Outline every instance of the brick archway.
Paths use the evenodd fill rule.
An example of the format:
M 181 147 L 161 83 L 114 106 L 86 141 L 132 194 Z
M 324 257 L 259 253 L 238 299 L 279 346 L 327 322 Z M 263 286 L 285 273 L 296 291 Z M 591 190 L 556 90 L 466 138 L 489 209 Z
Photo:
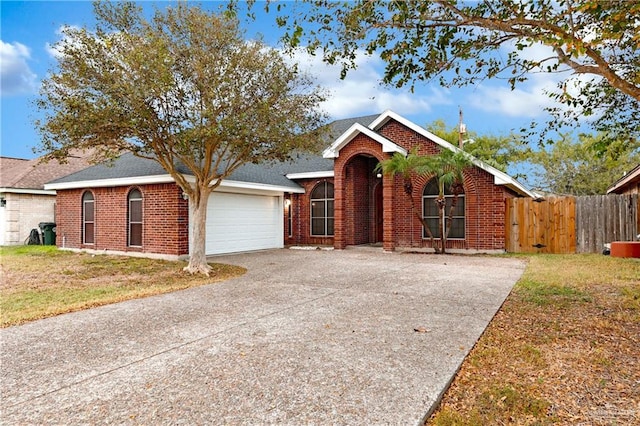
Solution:
M 344 167 L 343 192 L 344 207 L 343 212 L 344 245 L 356 245 L 373 243 L 377 242 L 376 193 L 375 189 L 381 179 L 374 170 L 378 162 L 378 158 L 367 155 L 359 154 L 351 157 Z
M 382 242 L 385 234 L 385 214 L 387 201 L 384 196 L 384 178 L 374 170 L 381 159 L 387 156 L 381 152 L 377 143 L 372 143 L 373 146 L 361 146 L 357 149 L 350 150 L 353 145 L 342 151 L 334 166 L 335 174 L 335 233 L 334 248 L 343 249 L 349 245 L 369 244 Z

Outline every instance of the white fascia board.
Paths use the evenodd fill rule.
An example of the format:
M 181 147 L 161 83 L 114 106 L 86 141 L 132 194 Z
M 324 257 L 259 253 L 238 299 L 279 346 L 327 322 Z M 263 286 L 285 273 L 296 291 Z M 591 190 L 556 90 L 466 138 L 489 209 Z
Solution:
M 431 140 L 442 147 L 454 151 L 459 150 L 459 148 L 447 141 L 435 135 L 424 128 L 412 122 L 390 110 L 386 110 L 373 122 L 369 126 L 372 130 L 376 131 L 384 124 L 391 119 L 396 121 L 419 134 Z
M 175 182 L 173 178 L 167 174 L 165 175 L 158 175 L 133 177 L 102 179 L 69 182 L 45 184 L 45 189 L 57 190 L 74 189 L 92 187 L 101 187 L 124 186 L 150 184 L 171 183 Z
M 280 194 L 285 193 L 305 193 L 304 188 L 297 188 L 285 186 L 265 184 L 258 183 L 227 180 L 222 180 L 218 189 L 223 190 L 226 192 L 238 192 L 235 190 L 240 190 L 258 193 L 275 193 Z
M 388 121 L 392 119 L 432 141 L 444 148 L 456 152 L 464 152 L 456 146 L 441 138 L 390 110 L 384 112 L 375 120 L 369 126 L 372 130 L 376 130 Z M 538 198 L 535 193 L 525 188 L 524 186 L 508 175 L 468 154 L 473 164 L 494 176 L 494 184 L 507 186 L 519 193 L 534 198 Z
M 127 186 L 138 185 L 168 183 L 174 183 L 175 181 L 172 176 L 168 175 L 161 175 L 121 178 L 117 178 L 97 180 L 91 180 L 50 184 L 45 185 L 46 189 L 58 190 L 97 187 Z M 264 192 L 280 193 L 285 192 L 305 193 L 303 188 L 293 188 L 284 186 L 227 180 L 223 180 L 219 188 L 234 188 Z M 185 177 L 188 182 L 195 183 L 195 177 L 188 175 Z M 55 195 L 55 191 L 52 191 L 53 195 Z
M 398 152 L 404 155 L 407 155 L 407 151 L 401 147 L 369 128 L 364 126 L 359 123 L 355 123 L 344 133 L 328 148 L 323 153 L 323 158 L 337 158 L 339 155 L 339 151 L 359 134 L 362 133 L 381 144 L 383 152 Z
M 473 163 L 478 167 L 486 171 L 494 176 L 494 184 L 499 185 L 506 186 L 517 192 L 521 194 L 535 199 L 539 198 L 535 193 L 529 190 L 520 183 L 505 173 L 472 157 Z
M 626 185 L 634 179 L 638 178 L 640 175 L 640 164 L 633 169 L 621 178 L 607 189 L 607 194 L 611 193 L 620 188 Z
M 329 171 L 308 172 L 296 173 L 292 173 L 285 175 L 288 179 L 292 180 L 301 179 L 308 179 L 327 178 L 334 177 L 334 171 L 333 170 Z
M 323 151 L 323 158 L 337 158 L 339 154 L 339 150 L 347 144 L 365 127 L 358 123 L 354 123 L 351 127 L 336 139 L 331 145 L 331 146 Z
M 0 188 L 0 193 L 10 193 L 21 194 L 44 195 L 51 195 L 56 196 L 56 190 L 48 190 L 20 188 Z

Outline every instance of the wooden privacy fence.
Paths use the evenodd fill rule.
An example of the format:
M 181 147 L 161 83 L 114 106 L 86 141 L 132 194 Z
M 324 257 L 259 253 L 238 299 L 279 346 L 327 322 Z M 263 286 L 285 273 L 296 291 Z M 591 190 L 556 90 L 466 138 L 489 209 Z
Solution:
M 634 241 L 638 232 L 638 194 L 632 195 L 605 195 L 574 197 L 551 197 L 540 201 L 529 198 L 515 198 L 506 201 L 506 250 L 510 252 L 555 253 L 594 253 L 601 252 L 605 243 L 613 241 Z

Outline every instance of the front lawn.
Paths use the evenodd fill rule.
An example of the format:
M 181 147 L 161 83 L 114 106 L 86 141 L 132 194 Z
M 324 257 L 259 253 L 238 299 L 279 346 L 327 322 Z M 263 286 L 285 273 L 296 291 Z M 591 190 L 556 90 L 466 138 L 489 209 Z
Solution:
M 527 257 L 528 265 L 524 274 L 464 363 L 438 410 L 428 421 L 427 425 L 480 425 L 511 424 L 526 425 L 571 424 L 607 425 L 640 424 L 640 261 L 636 259 L 622 259 L 599 255 L 533 255 Z
M 188 274 L 181 270 L 187 263 L 108 255 L 95 255 L 59 250 L 53 246 L 14 246 L 0 248 L 0 273 L 2 277 L 0 289 L 0 326 L 5 327 L 60 314 L 131 299 L 149 296 L 221 281 L 243 274 L 247 271 L 243 267 L 221 264 L 210 264 L 213 268 L 210 277 Z

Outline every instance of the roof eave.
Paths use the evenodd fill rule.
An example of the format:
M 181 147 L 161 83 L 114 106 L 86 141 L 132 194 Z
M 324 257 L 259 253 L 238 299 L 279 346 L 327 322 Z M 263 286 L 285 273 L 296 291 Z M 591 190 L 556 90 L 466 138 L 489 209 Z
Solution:
M 311 172 L 291 173 L 285 175 L 286 178 L 291 180 L 304 179 L 312 179 L 327 178 L 334 177 L 334 171 L 333 170 L 329 171 L 319 171 Z
M 22 188 L 2 187 L 0 189 L 0 193 L 9 193 L 22 194 L 43 195 L 56 195 L 56 190 L 40 189 Z
M 607 189 L 607 194 L 614 192 L 624 187 L 630 183 L 635 179 L 640 177 L 640 164 L 637 166 L 617 181 Z
M 124 186 L 149 184 L 172 183 L 176 181 L 170 175 L 167 174 L 163 175 L 158 175 L 134 177 L 99 179 L 68 182 L 50 183 L 44 185 L 45 189 L 52 190 L 58 190 L 77 189 L 91 187 L 101 187 Z
M 45 188 L 50 189 L 61 190 L 104 187 L 110 187 L 168 183 L 175 183 L 175 180 L 169 174 L 162 175 L 135 177 L 103 179 L 46 184 Z M 304 193 L 304 189 L 298 186 L 292 187 L 281 185 L 277 185 L 229 180 L 223 180 L 220 185 L 221 188 L 232 188 L 265 192 L 270 192 L 279 193 L 283 192 L 298 193 Z M 192 176 L 185 176 L 188 182 L 193 183 L 196 179 Z M 53 191 L 54 196 L 56 191 Z

